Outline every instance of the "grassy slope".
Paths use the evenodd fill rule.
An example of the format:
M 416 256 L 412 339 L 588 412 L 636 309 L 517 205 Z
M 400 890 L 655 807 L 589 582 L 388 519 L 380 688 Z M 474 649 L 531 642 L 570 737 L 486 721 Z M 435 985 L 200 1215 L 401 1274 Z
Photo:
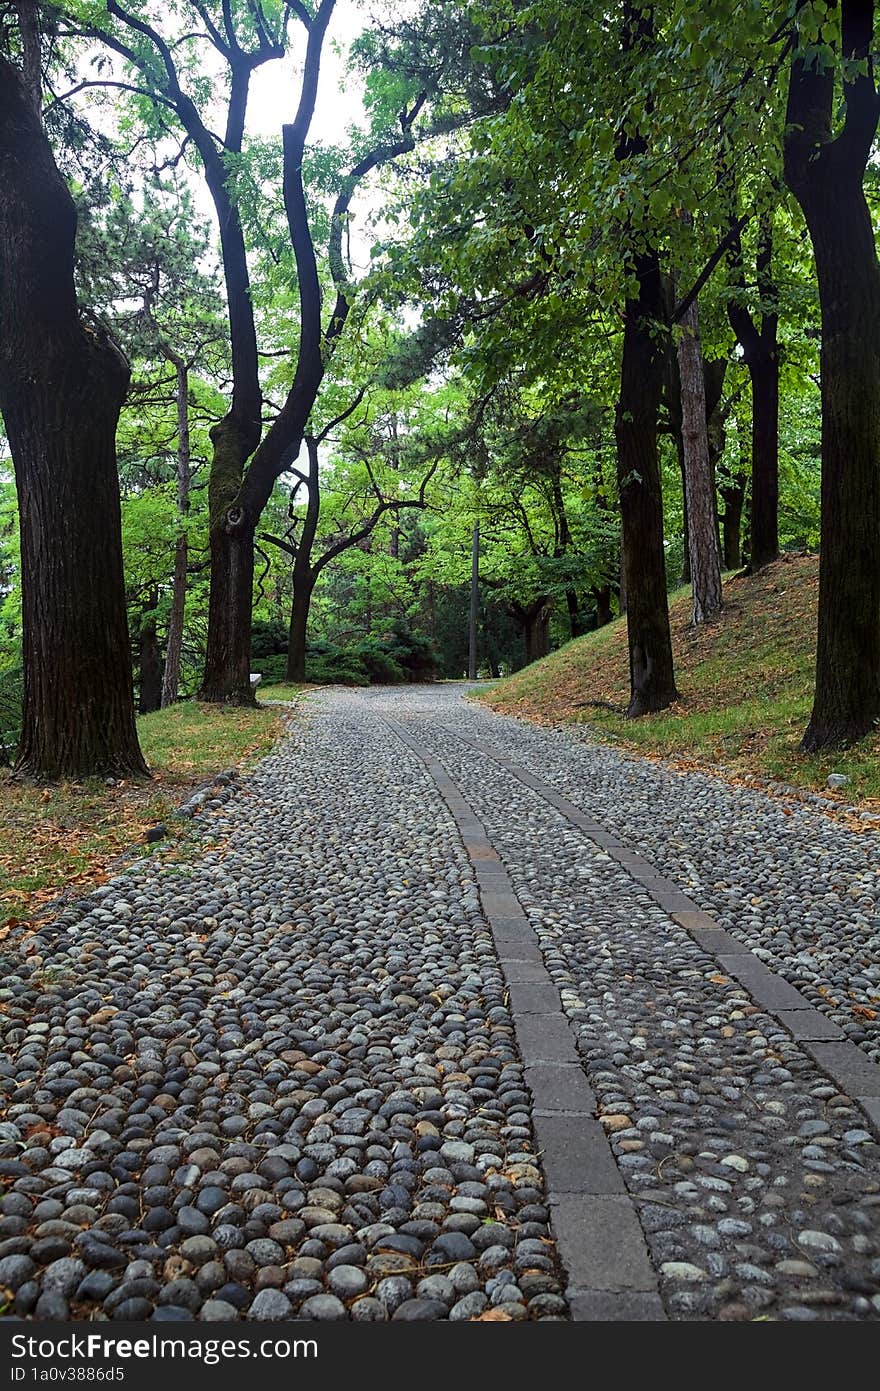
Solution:
M 31 916 L 65 887 L 75 885 L 84 891 L 106 877 L 111 863 L 123 851 L 143 839 L 146 828 L 165 821 L 172 837 L 185 838 L 186 824 L 169 820 L 172 812 L 194 786 L 227 767 L 251 760 L 268 751 L 278 734 L 282 712 L 268 708 L 236 709 L 185 702 L 138 719 L 141 746 L 154 775 L 149 782 L 121 782 L 109 788 L 100 780 L 40 787 L 14 780 L 7 771 L 0 773 L 0 931 L 9 921 Z
M 623 715 L 628 698 L 628 660 L 625 621 L 618 621 L 565 647 L 493 687 L 480 698 L 495 709 L 544 723 L 588 721 L 598 734 L 648 754 L 704 764 L 721 765 L 733 779 L 755 774 L 816 789 L 850 804 L 857 800 L 869 807 L 880 798 L 880 734 L 875 734 L 845 753 L 806 758 L 796 750 L 810 711 L 813 678 L 818 562 L 816 557 L 785 558 L 755 577 L 734 575 L 725 583 L 725 608 L 719 623 L 697 630 L 691 628 L 689 590 L 671 596 L 670 611 L 680 702 L 662 714 L 628 722 Z M 829 772 L 848 773 L 852 782 L 842 793 L 830 794 L 825 783 Z M 613 711 L 592 702 L 608 702 Z

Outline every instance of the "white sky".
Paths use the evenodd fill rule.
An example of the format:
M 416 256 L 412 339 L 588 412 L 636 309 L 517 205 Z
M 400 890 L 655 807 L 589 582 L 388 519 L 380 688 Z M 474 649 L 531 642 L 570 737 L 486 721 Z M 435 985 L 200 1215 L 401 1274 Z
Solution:
M 323 48 L 317 102 L 311 133 L 312 139 L 327 143 L 337 143 L 343 140 L 350 125 L 359 122 L 362 112 L 362 85 L 357 74 L 350 75 L 345 72 L 345 58 L 337 50 L 348 46 L 366 26 L 369 17 L 355 0 L 337 0 Z M 282 124 L 293 120 L 299 92 L 297 77 L 305 50 L 305 30 L 292 16 L 290 24 L 291 50 L 285 59 L 266 64 L 253 75 L 248 115 L 248 129 L 251 134 L 267 138 L 280 133 Z

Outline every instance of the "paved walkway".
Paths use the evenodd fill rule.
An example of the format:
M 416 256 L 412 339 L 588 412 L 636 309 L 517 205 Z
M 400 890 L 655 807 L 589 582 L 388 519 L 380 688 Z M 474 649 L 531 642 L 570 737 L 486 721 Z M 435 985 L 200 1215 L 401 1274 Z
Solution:
M 0 994 L 9 1100 L 0 1129 L 0 1283 L 19 1317 L 144 1319 L 852 1319 L 880 1317 L 880 1072 L 872 1004 L 879 1001 L 876 838 L 848 834 L 808 807 L 789 815 L 768 799 L 594 746 L 583 735 L 540 730 L 487 714 L 453 687 L 325 693 L 308 701 L 286 740 L 222 808 L 195 821 L 207 844 L 188 866 L 147 859 L 36 934 L 7 941 Z

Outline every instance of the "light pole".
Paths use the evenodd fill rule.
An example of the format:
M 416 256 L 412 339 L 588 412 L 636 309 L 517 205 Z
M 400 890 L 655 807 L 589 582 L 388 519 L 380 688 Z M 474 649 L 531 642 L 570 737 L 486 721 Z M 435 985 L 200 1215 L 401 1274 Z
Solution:
M 472 559 L 469 628 L 468 680 L 476 680 L 478 663 L 477 640 L 479 605 L 479 571 L 480 537 L 479 518 L 473 523 L 472 536 Z

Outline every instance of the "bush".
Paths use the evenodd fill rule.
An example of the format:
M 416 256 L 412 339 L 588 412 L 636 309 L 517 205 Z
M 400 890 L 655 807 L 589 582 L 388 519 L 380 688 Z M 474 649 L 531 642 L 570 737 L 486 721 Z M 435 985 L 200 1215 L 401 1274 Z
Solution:
M 370 683 L 381 684 L 400 684 L 407 680 L 407 676 L 403 668 L 395 659 L 388 647 L 387 641 L 371 637 L 362 640 L 350 650 L 365 672 Z
M 422 634 L 413 633 L 401 626 L 381 637 L 367 637 L 353 644 L 342 646 L 323 639 L 309 640 L 306 651 L 306 681 L 315 684 L 339 684 L 361 686 L 372 684 L 397 684 L 434 679 L 439 663 L 439 658 L 430 640 Z M 260 655 L 254 650 L 253 667 L 262 674 L 264 686 L 287 679 L 286 637 L 282 652 Z M 262 624 L 264 630 L 272 625 Z
M 272 656 L 286 656 L 288 644 L 288 629 L 282 621 L 254 619 L 252 625 L 251 653 L 254 661 Z
M 358 668 L 340 663 L 328 664 L 318 657 L 307 661 L 306 668 L 306 678 L 308 682 L 321 685 L 339 684 L 364 687 L 370 685 L 370 679 L 362 668 Z
M 430 638 L 423 634 L 412 631 L 402 625 L 396 625 L 388 642 L 388 651 L 392 659 L 402 670 L 406 680 L 411 682 L 430 681 L 435 679 L 441 659 Z
M 262 684 L 266 685 L 277 682 L 286 681 L 287 659 L 286 651 L 285 653 L 268 656 L 257 656 L 252 653 L 252 665 L 254 672 L 259 672 L 263 679 Z
M 340 684 L 364 686 L 369 684 L 369 675 L 353 649 L 345 648 L 325 640 L 318 639 L 308 643 L 306 651 L 306 680 L 318 684 Z

